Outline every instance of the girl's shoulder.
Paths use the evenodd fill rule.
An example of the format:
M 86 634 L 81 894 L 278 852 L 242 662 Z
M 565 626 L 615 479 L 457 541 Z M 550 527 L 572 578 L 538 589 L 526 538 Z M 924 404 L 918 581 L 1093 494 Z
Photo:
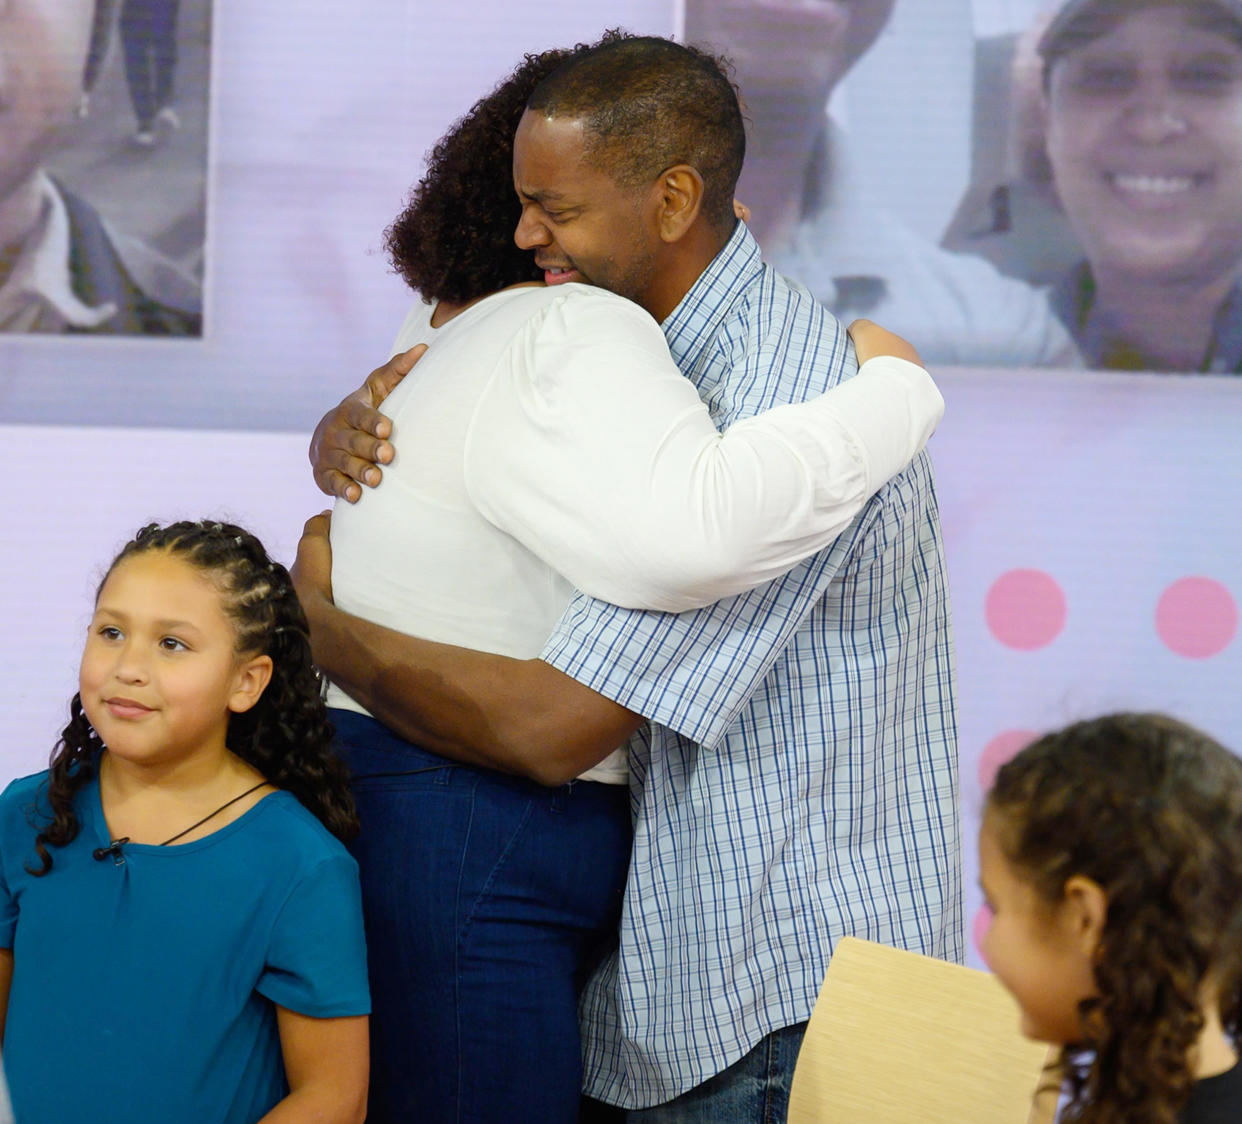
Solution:
M 266 846 L 285 850 L 312 865 L 335 856 L 349 857 L 347 849 L 293 794 L 285 790 L 277 790 L 260 801 L 236 823 L 250 835 L 247 846 L 260 839 Z
M 45 769 L 28 775 L 16 778 L 8 782 L 0 794 L 0 802 L 7 802 L 12 799 L 18 799 L 24 796 L 32 795 L 41 787 L 46 788 L 49 773 Z
M 39 772 L 12 780 L 0 793 L 0 817 L 6 824 L 10 816 L 17 814 L 24 818 L 36 813 L 51 816 L 51 810 L 47 800 L 48 772 L 44 770 Z
M 12 780 L 0 793 L 0 870 L 10 875 L 9 864 L 16 861 L 19 865 L 35 860 L 34 836 L 53 822 L 54 814 L 48 799 L 48 775 L 47 770 Z M 75 807 L 80 813 L 82 796 L 80 792 L 75 799 Z
M 35 815 L 50 817 L 52 813 L 48 797 L 49 773 L 47 769 L 11 780 L 0 792 L 0 815 L 16 810 L 28 816 Z M 98 780 L 96 771 L 92 768 L 90 775 L 73 795 L 75 809 L 79 815 L 83 814 L 85 804 L 89 804 L 92 795 L 97 789 Z
M 356 861 L 341 842 L 288 791 L 278 790 L 265 798 L 218 834 L 232 833 L 215 854 L 204 854 L 194 869 L 205 867 L 209 879 L 216 867 L 244 873 L 247 880 L 263 890 L 258 900 L 268 904 L 313 901 L 332 904 L 332 908 L 352 902 L 357 894 L 358 870 Z

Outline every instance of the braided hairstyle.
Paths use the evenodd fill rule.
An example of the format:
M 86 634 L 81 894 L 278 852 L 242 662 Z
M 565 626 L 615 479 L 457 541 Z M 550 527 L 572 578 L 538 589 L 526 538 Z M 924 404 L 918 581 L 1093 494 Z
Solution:
M 246 712 L 229 715 L 227 747 L 263 775 L 274 786 L 289 791 L 337 837 L 348 840 L 358 833 L 358 822 L 345 767 L 330 747 L 333 734 L 323 699 L 322 681 L 311 660 L 308 624 L 285 567 L 272 560 L 257 538 L 242 528 L 228 523 L 183 521 L 164 526 L 154 523 L 144 526 L 114 559 L 96 591 L 96 599 L 116 565 L 130 557 L 159 550 L 182 560 L 207 576 L 219 591 L 225 611 L 235 625 L 237 654 L 271 656 L 273 676 L 257 703 Z M 30 872 L 41 875 L 50 871 L 53 861 L 47 845 L 62 847 L 77 837 L 80 826 L 73 807 L 75 794 L 96 775 L 103 744 L 83 710 L 79 693 L 70 702 L 70 720 L 51 755 L 46 795 L 52 812 L 51 822 L 37 827 L 35 847 L 43 868 Z
M 1174 1124 L 1195 1082 L 1189 1055 L 1204 1025 L 1201 1006 L 1205 984 L 1216 989 L 1224 1031 L 1236 1040 L 1242 1029 L 1242 761 L 1205 734 L 1167 716 L 1123 713 L 1081 722 L 1037 740 L 1000 769 L 985 805 L 1004 855 L 1017 873 L 1051 906 L 1062 900 L 1067 879 L 1079 874 L 1093 880 L 1106 892 L 1107 912 L 1094 970 L 1096 995 L 1079 1004 L 1082 1041 L 1065 1045 L 1061 1058 L 1071 1098 L 1060 1119 L 1077 1124 Z

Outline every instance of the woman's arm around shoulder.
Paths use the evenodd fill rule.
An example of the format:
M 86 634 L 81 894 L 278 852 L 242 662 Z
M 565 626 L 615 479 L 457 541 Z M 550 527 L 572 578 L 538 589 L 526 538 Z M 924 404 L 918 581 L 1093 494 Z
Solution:
M 262 1118 L 261 1124 L 361 1124 L 365 1120 L 369 1074 L 369 1044 L 368 1017 L 364 1015 L 330 1018 L 317 1018 L 301 1014 L 277 1005 L 277 1020 L 282 1052 L 290 1094 Z
M 466 486 L 479 512 L 587 594 L 627 607 L 682 612 L 769 581 L 833 541 L 886 481 L 918 455 L 940 418 L 944 401 L 907 341 L 867 321 L 851 325 L 861 366 L 859 375 L 806 402 L 783 404 L 719 432 L 694 386 L 673 363 L 658 325 L 637 306 L 609 294 L 574 294 L 547 309 L 521 347 L 512 347 L 476 407 L 466 445 Z

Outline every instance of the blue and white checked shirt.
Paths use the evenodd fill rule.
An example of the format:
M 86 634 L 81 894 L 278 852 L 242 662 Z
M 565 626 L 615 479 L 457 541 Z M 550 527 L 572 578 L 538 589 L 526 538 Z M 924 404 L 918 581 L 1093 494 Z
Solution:
M 586 1087 L 597 1098 L 632 1108 L 662 1103 L 722 1071 L 770 1032 L 808 1019 L 837 937 L 851 934 L 957 961 L 963 953 L 953 654 L 938 514 L 929 461 L 924 453 L 885 486 L 833 545 L 774 582 L 695 612 L 672 614 L 627 610 L 578 594 L 542 653 L 545 661 L 650 721 L 629 746 L 637 820 L 617 956 L 602 965 L 583 998 Z M 757 245 L 742 224 L 663 326 L 674 358 L 723 426 L 772 406 L 817 395 L 857 369 L 844 329 L 810 297 L 762 264 Z

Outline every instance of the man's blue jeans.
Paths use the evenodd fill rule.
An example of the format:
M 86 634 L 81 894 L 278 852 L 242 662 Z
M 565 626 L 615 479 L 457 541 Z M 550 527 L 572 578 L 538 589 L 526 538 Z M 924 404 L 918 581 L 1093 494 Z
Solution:
M 725 1070 L 669 1102 L 646 1109 L 624 1111 L 590 1102 L 584 1104 L 582 1120 L 593 1124 L 758 1124 L 784 1124 L 787 1118 L 792 1079 L 806 1024 L 802 1023 L 775 1032 L 762 1039 L 751 1051 Z
M 339 751 L 350 768 L 363 831 L 352 848 L 361 870 L 372 995 L 372 1069 L 369 1120 L 373 1124 L 460 1122 L 576 1122 L 582 1078 L 576 1002 L 581 985 L 615 936 L 630 848 L 630 813 L 627 786 L 576 782 L 554 789 L 496 772 L 460 765 L 407 743 L 372 719 L 333 709 Z

